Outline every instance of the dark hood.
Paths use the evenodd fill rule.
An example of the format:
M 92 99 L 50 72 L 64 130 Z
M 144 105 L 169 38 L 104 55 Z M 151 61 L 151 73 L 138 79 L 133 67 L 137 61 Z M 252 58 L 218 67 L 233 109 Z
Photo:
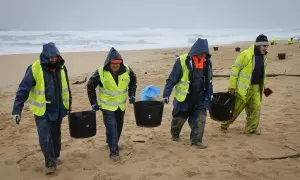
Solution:
M 123 60 L 123 59 L 118 51 L 117 51 L 113 46 L 110 50 L 104 63 L 104 67 L 106 68 L 108 64 L 110 64 L 111 61 L 115 59 L 118 59 Z M 122 64 L 123 66 L 123 63 Z
M 59 51 L 55 45 L 55 43 L 51 42 L 43 45 L 43 50 L 40 55 L 40 60 L 41 64 L 47 64 L 49 63 L 49 59 L 50 57 L 58 55 L 59 57 L 58 63 L 61 65 L 65 64 L 64 63 L 64 59 L 61 56 Z
M 196 55 L 201 55 L 199 54 L 205 53 L 209 54 L 209 50 L 208 43 L 207 39 L 203 39 L 199 38 L 198 39 L 193 45 L 190 50 L 188 54 L 189 57 Z

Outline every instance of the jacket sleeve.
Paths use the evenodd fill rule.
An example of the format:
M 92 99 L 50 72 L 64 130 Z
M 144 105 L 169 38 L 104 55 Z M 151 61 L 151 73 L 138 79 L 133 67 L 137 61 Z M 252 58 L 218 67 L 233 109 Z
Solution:
M 72 108 L 72 98 L 71 87 L 69 82 L 68 71 L 66 67 L 67 66 L 64 66 L 64 70 L 66 75 L 66 78 L 68 86 L 70 96 L 69 97 L 69 109 L 71 112 Z
M 240 54 L 237 58 L 235 62 L 232 66 L 230 77 L 229 84 L 229 88 L 231 88 L 236 89 L 237 85 L 237 80 L 239 76 L 240 71 L 244 68 L 243 60 L 245 56 L 244 53 L 240 53 Z
M 22 81 L 21 82 L 19 86 L 18 90 L 16 94 L 16 96 L 13 107 L 12 114 L 21 114 L 22 111 L 24 106 L 25 101 L 27 100 L 31 89 L 36 83 L 34 78 L 32 72 L 31 66 L 30 65 L 27 69 Z
M 92 75 L 87 84 L 87 92 L 89 100 L 91 105 L 98 104 L 97 102 L 97 98 L 96 91 L 97 86 L 103 87 L 102 82 L 100 80 L 99 74 L 97 69 L 96 72 Z
M 179 59 L 178 57 L 169 76 L 167 80 L 166 79 L 166 83 L 163 94 L 163 98 L 169 97 L 170 96 L 175 85 L 178 83 L 182 76 L 182 69 L 181 64 Z
M 209 110 L 211 109 L 211 103 L 213 92 L 213 86 L 212 82 L 213 76 L 212 67 L 212 63 L 211 60 L 208 66 L 208 78 L 209 82 L 208 83 L 208 87 L 207 91 L 205 91 L 204 107 Z
M 137 80 L 136 75 L 133 70 L 129 67 L 130 82 L 129 85 L 128 96 L 130 97 L 134 96 L 135 97 L 137 86 Z
M 268 59 L 266 56 L 265 60 L 266 58 L 265 62 L 265 66 L 264 79 L 264 88 L 266 86 L 267 82 L 267 75 L 268 71 L 267 66 L 268 68 L 267 64 L 268 66 Z

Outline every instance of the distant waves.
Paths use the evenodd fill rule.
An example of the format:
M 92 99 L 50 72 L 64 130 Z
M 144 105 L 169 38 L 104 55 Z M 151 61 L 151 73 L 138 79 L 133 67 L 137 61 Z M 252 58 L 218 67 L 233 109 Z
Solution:
M 154 49 L 159 48 L 182 47 L 190 46 L 195 42 L 197 38 L 204 38 L 208 39 L 210 45 L 219 44 L 226 44 L 238 41 L 249 41 L 254 40 L 257 35 L 261 33 L 264 33 L 271 37 L 276 37 L 280 39 L 286 39 L 289 37 L 300 38 L 300 28 L 274 29 L 191 29 L 161 29 L 139 28 L 140 29 L 124 30 L 108 30 L 86 31 L 30 31 L 8 30 L 0 30 L 0 54 L 31 53 L 37 53 L 41 51 L 41 45 L 48 42 L 55 42 L 62 52 L 95 51 L 100 51 L 107 50 L 113 46 L 120 50 Z

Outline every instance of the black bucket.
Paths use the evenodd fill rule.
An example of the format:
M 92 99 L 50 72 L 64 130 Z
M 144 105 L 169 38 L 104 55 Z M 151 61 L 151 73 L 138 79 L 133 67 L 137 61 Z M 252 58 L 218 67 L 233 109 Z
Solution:
M 136 122 L 137 126 L 144 127 L 156 127 L 160 125 L 161 124 L 163 112 L 164 104 L 162 101 L 136 101 L 134 105 L 134 110 Z
M 70 133 L 71 137 L 76 138 L 87 138 L 96 135 L 96 112 L 92 111 L 83 111 L 81 112 L 73 112 L 69 114 L 69 125 Z
M 213 47 L 214 51 L 218 51 L 218 47 Z
M 214 93 L 213 95 L 213 99 L 212 99 L 210 115 L 213 120 L 220 121 L 227 121 L 231 119 L 233 115 L 233 111 L 235 100 L 235 96 L 226 92 L 222 92 L 220 93 Z
M 279 53 L 278 56 L 279 59 L 282 60 L 286 59 L 286 54 L 284 53 Z
M 240 50 L 240 47 L 236 47 L 235 50 L 236 52 L 240 52 L 241 48 Z

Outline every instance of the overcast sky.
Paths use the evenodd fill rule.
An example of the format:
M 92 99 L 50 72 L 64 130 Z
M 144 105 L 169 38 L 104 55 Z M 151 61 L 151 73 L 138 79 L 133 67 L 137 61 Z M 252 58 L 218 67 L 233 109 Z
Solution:
M 249 28 L 273 28 L 296 27 L 300 27 L 300 0 L 146 0 L 66 0 L 0 0 L 0 28 L 27 29 L 62 30 L 71 30 L 84 29 L 91 30 L 96 29 L 139 28 L 143 27 L 156 28 Z

